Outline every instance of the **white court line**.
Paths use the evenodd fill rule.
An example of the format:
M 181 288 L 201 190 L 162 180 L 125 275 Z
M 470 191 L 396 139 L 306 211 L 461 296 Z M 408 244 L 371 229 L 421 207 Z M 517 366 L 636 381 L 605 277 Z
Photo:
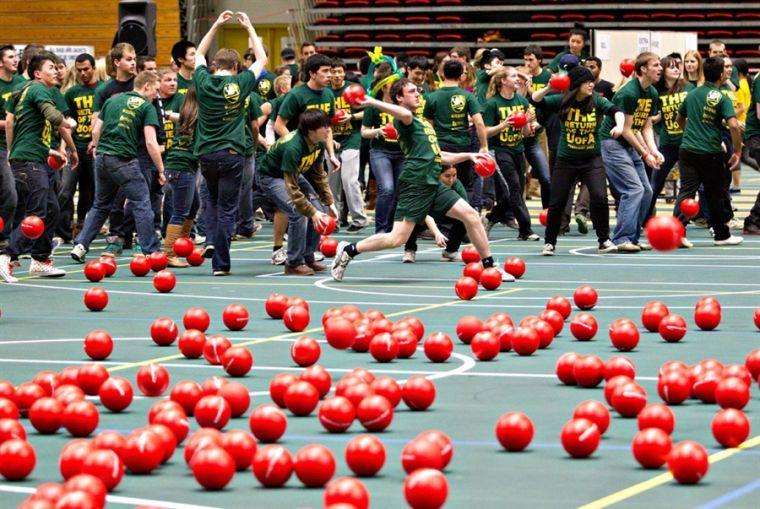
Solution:
M 123 505 L 140 506 L 151 506 L 169 509 L 220 509 L 212 506 L 205 506 L 190 504 L 179 503 L 167 501 L 148 499 L 127 497 L 121 496 L 107 495 L 106 500 L 110 503 Z M 0 491 L 15 493 L 31 494 L 35 492 L 36 488 L 7 485 L 0 485 Z

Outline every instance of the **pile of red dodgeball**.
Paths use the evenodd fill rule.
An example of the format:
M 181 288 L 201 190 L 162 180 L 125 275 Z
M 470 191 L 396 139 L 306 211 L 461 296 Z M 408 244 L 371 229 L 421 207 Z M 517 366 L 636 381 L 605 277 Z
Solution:
M 457 280 L 454 287 L 455 293 L 460 300 L 471 300 L 477 295 L 480 284 L 485 290 L 491 291 L 499 288 L 503 280 L 502 272 L 496 267 L 484 268 L 482 264 L 476 248 L 471 245 L 467 245 L 463 250 L 461 256 L 465 266 L 462 277 Z M 509 274 L 518 279 L 522 277 L 526 270 L 525 262 L 521 259 L 517 257 L 511 257 L 504 262 L 504 272 Z
M 302 332 L 307 328 L 310 322 L 310 309 L 307 301 L 299 297 L 289 297 L 276 293 L 269 296 L 265 303 L 265 308 L 267 315 L 274 319 L 282 319 L 285 326 L 292 332 Z

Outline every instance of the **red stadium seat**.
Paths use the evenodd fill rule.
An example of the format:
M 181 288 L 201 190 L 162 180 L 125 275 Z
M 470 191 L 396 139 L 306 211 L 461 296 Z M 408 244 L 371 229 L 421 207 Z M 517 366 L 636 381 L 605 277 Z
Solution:
M 348 48 L 345 48 L 344 52 L 343 52 L 346 56 L 355 57 L 361 58 L 367 55 L 367 49 L 365 48 L 352 47 Z
M 461 5 L 461 0 L 435 0 L 436 5 Z
M 379 41 L 397 41 L 401 39 L 400 35 L 396 33 L 381 33 L 376 36 L 375 39 Z
M 319 49 L 319 53 L 322 54 L 332 57 L 337 57 L 338 55 L 338 51 L 334 48 L 320 47 Z
M 315 38 L 317 42 L 336 41 L 340 39 L 340 36 L 336 34 L 324 34 L 326 35 L 321 35 Z
M 557 16 L 552 14 L 533 14 L 535 15 L 531 15 L 531 21 L 538 22 L 550 22 L 555 21 L 557 20 Z
M 737 13 L 735 17 L 738 20 L 760 20 L 760 13 L 754 12 L 743 12 L 741 13 Z
M 396 6 L 400 5 L 400 0 L 375 0 L 374 3 L 375 6 L 381 7 Z
M 684 13 L 678 13 L 678 19 L 682 21 L 701 21 L 705 19 L 705 15 L 700 13 L 688 12 Z
M 740 37 L 753 38 L 760 38 L 760 31 L 756 30 L 740 30 L 736 32 L 736 35 Z
M 341 3 L 337 0 L 317 0 L 315 3 L 315 8 L 320 8 L 339 7 Z
M 588 17 L 590 21 L 613 21 L 616 19 L 614 15 L 608 14 L 592 14 Z
M 355 8 L 362 7 L 368 7 L 370 3 L 369 0 L 344 0 L 344 3 L 345 7 L 351 7 Z
M 546 49 L 542 51 L 545 58 L 553 58 L 557 55 L 556 51 Z
M 414 56 L 421 56 L 430 57 L 431 55 L 431 51 L 427 50 L 419 49 L 414 49 L 406 51 L 407 55 Z
M 406 0 L 404 4 L 406 6 L 423 6 L 430 5 L 431 1 L 429 0 Z
M 435 21 L 438 23 L 462 23 L 464 19 L 460 16 L 456 15 L 442 15 L 438 16 L 435 16 Z
M 557 39 L 557 35 L 553 33 L 545 32 L 533 32 L 535 33 L 531 33 L 530 38 L 533 40 L 553 40 Z
M 344 34 L 344 39 L 348 41 L 364 41 L 369 40 L 369 35 L 365 33 L 346 33 L 348 34 Z
M 650 19 L 649 15 L 644 13 L 629 13 L 627 14 L 623 14 L 623 20 L 628 21 L 637 21 L 642 20 L 640 21 L 648 20 Z
M 399 17 L 383 15 L 375 18 L 375 22 L 379 24 L 397 24 L 401 22 L 401 20 Z
M 436 37 L 442 41 L 450 41 L 459 42 L 464 41 L 464 36 L 461 34 L 447 33 L 443 33 L 445 34 L 440 34 Z
M 760 50 L 756 50 L 746 49 L 744 50 L 738 50 L 735 52 L 736 56 L 744 58 L 753 58 L 760 57 Z
M 432 19 L 428 16 L 414 14 L 416 15 L 405 16 L 403 20 L 407 23 L 430 23 Z
M 409 33 L 404 36 L 405 41 L 406 40 L 413 41 L 428 41 L 432 39 L 432 38 L 431 34 L 425 33 Z
M 719 12 L 715 13 L 707 13 L 706 15 L 706 19 L 711 20 L 733 20 L 733 17 L 734 18 L 732 14 L 727 12 Z
M 673 20 L 677 19 L 677 15 L 674 13 L 669 13 L 661 12 L 663 13 L 657 12 L 659 13 L 654 13 L 651 15 L 651 19 L 654 20 Z
M 369 24 L 370 22 L 370 18 L 365 16 L 346 16 L 343 21 L 347 24 Z
M 708 37 L 717 38 L 724 38 L 731 37 L 733 36 L 733 32 L 726 30 L 711 30 L 706 32 Z
M 339 19 L 334 17 L 328 17 L 324 18 L 320 18 L 316 20 L 315 19 L 315 24 L 318 25 L 335 25 L 339 23 Z
M 571 13 L 569 14 L 561 14 L 560 16 L 560 20 L 565 21 L 583 21 L 586 19 L 585 15 L 576 13 Z

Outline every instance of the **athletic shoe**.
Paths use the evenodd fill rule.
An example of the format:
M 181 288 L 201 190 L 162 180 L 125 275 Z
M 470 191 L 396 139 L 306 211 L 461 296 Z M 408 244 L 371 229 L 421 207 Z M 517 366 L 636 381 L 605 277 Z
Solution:
M 514 276 L 507 272 L 503 270 L 504 269 L 497 266 L 493 266 L 499 270 L 502 275 L 502 282 L 515 282 L 516 280 Z
M 230 271 L 224 270 L 214 270 L 213 272 L 213 276 L 228 276 L 231 274 Z
M 686 237 L 682 237 L 681 240 L 680 244 L 679 249 L 681 248 L 688 249 L 694 247 L 693 243 L 690 242 Z
M 730 221 L 726 223 L 726 226 L 730 229 L 742 229 L 742 223 L 736 219 L 731 219 Z
M 59 236 L 53 237 L 52 244 L 51 255 L 54 255 L 56 249 L 62 245 L 64 244 L 64 240 Z
M 555 246 L 549 243 L 546 243 L 543 248 L 542 253 L 541 251 L 542 256 L 553 256 L 555 253 Z
M 313 253 L 314 259 L 316 262 L 320 262 L 324 260 L 325 258 L 325 256 L 321 253 L 322 252 L 318 250 Z
M 741 189 L 739 188 L 730 187 L 729 189 L 729 193 L 732 194 L 737 194 L 741 193 Z
M 107 240 L 108 243 L 103 253 L 103 256 L 116 257 L 122 255 L 122 240 L 118 237 L 108 237 Z
M 759 226 L 754 223 L 745 220 L 744 224 L 743 233 L 746 235 L 760 235 L 760 226 Z
M 198 234 L 196 234 L 193 240 L 195 244 L 204 244 L 206 240 L 206 236 Z
M 308 276 L 314 275 L 314 270 L 305 264 L 301 264 L 296 266 L 293 266 L 286 264 L 285 265 L 284 273 L 287 275 Z
M 719 246 L 732 246 L 740 244 L 744 241 L 743 237 L 731 235 L 729 238 L 721 240 L 714 240 L 714 245 Z
M 578 227 L 578 231 L 583 235 L 587 235 L 589 230 L 588 227 L 588 220 L 585 215 L 581 214 L 575 214 L 575 221 Z
M 403 255 L 402 258 L 402 263 L 415 263 L 416 261 L 416 251 L 410 250 L 406 250 Z
M 638 245 L 631 242 L 625 242 L 616 245 L 617 251 L 623 253 L 635 253 L 641 251 L 641 247 Z
M 336 255 L 333 260 L 331 268 L 331 275 L 335 281 L 342 281 L 344 277 L 345 271 L 352 258 L 344 250 L 350 245 L 347 241 L 343 241 L 338 244 Z
M 532 234 L 524 235 L 518 235 L 517 240 L 522 241 L 536 241 L 540 240 L 540 236 L 534 233 L 530 233 Z
M 638 245 L 641 251 L 649 251 L 653 250 L 652 246 L 646 243 L 638 243 L 635 245 Z
M 352 224 L 350 225 L 349 225 L 346 231 L 347 234 L 353 234 L 361 232 L 366 226 L 367 225 L 363 226 Z
M 77 244 L 71 249 L 70 255 L 72 259 L 79 263 L 84 263 L 85 261 L 87 250 L 85 246 L 81 244 Z
M 504 224 L 509 228 L 517 230 L 519 229 L 519 225 L 516 220 L 515 218 L 510 218 L 506 220 Z
M 10 256 L 2 254 L 4 255 L 0 255 L 0 277 L 7 283 L 17 283 L 18 279 L 13 276 L 13 271 L 14 265 L 11 261 Z
M 616 252 L 619 248 L 613 243 L 609 240 L 607 240 L 599 244 L 598 248 L 598 252 L 601 253 L 607 253 Z
M 66 271 L 62 269 L 54 267 L 52 261 L 50 260 L 43 262 L 32 260 L 30 267 L 29 274 L 34 276 L 55 278 L 66 276 Z
M 204 247 L 201 253 L 201 256 L 206 259 L 212 259 L 214 254 L 215 250 L 215 249 L 213 245 L 209 244 Z
M 271 259 L 271 264 L 276 265 L 284 265 L 287 259 L 287 255 L 286 252 L 282 246 L 280 248 L 272 252 Z
M 443 250 L 441 256 L 441 261 L 444 262 L 454 262 L 462 260 L 458 252 L 449 252 L 445 250 Z
M 306 265 L 314 271 L 315 273 L 319 272 L 323 272 L 327 269 L 326 265 L 323 264 L 316 261 L 312 261 L 314 262 L 306 262 Z
M 135 243 L 132 250 L 133 252 L 133 256 L 140 254 L 144 254 L 143 253 L 142 249 L 139 243 Z
M 692 220 L 692 224 L 700 228 L 708 228 L 709 225 L 704 217 L 699 217 Z

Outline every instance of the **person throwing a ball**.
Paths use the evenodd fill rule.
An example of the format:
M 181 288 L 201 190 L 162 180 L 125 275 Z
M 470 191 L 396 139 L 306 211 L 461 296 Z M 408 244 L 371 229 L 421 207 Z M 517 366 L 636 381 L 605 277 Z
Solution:
M 441 151 L 433 127 L 425 120 L 415 117 L 414 113 L 419 105 L 420 96 L 417 86 L 408 79 L 402 78 L 394 83 L 389 92 L 394 104 L 382 102 L 371 98 L 366 98 L 358 102 L 357 107 L 371 106 L 394 117 L 393 125 L 398 132 L 399 144 L 405 157 L 403 170 L 398 180 L 397 194 L 398 198 L 392 230 L 387 233 L 378 233 L 356 243 L 340 242 L 331 269 L 332 277 L 337 281 L 342 281 L 346 269 L 351 260 L 361 253 L 377 251 L 399 247 L 404 244 L 417 224 L 422 224 L 427 215 L 446 215 L 463 223 L 469 237 L 475 246 L 486 268 L 494 266 L 486 233 L 478 213 L 455 191 L 439 181 L 442 165 L 455 165 L 466 160 L 478 163 L 480 158 L 490 157 L 485 154 L 469 153 L 450 153 Z M 514 281 L 514 277 L 504 274 L 504 281 Z

